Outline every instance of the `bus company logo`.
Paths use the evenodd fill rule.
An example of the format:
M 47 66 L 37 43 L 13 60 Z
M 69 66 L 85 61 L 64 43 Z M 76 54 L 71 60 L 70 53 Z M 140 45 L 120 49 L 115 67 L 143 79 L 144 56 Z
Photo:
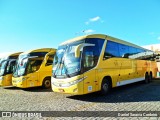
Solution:
M 2 112 L 2 117 L 12 117 L 11 114 L 11 112 Z

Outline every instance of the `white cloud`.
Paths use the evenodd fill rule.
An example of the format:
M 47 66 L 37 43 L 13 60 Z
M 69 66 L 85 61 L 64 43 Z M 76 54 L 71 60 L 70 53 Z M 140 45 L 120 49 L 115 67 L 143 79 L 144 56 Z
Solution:
M 101 18 L 99 16 L 96 16 L 97 17 L 91 18 L 87 22 L 84 23 L 87 25 L 92 22 L 100 21 L 102 24 L 104 21 L 101 20 Z M 101 21 L 100 20 L 101 20 Z
M 95 30 L 90 29 L 82 31 L 86 34 L 87 34 L 95 32 Z
M 100 17 L 98 16 L 93 18 L 92 18 L 88 21 L 94 22 L 100 20 Z

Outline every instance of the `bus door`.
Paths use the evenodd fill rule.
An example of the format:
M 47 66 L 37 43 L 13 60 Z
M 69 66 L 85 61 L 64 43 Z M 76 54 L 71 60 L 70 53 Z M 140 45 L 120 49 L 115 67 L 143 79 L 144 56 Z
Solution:
M 38 71 L 41 65 L 42 61 L 43 60 L 35 59 L 30 58 L 28 63 L 28 67 L 27 72 L 28 73 L 27 76 L 28 80 L 27 78 L 27 86 L 30 87 L 38 86 L 40 84 L 39 81 L 40 83 L 39 78 L 39 72 Z
M 38 81 L 39 83 L 38 78 L 38 72 L 34 72 L 32 73 L 27 75 L 28 79 L 27 80 L 27 87 L 31 87 L 38 86 Z
M 98 81 L 96 78 L 97 78 L 97 70 L 94 68 L 96 64 L 96 60 L 94 56 L 94 53 L 91 51 L 86 51 L 88 52 L 84 52 L 83 59 L 84 76 L 85 80 L 84 78 L 84 84 L 83 82 L 84 86 L 84 93 L 87 93 L 96 91 L 96 85 Z M 97 88 L 98 90 L 98 86 L 97 84 Z

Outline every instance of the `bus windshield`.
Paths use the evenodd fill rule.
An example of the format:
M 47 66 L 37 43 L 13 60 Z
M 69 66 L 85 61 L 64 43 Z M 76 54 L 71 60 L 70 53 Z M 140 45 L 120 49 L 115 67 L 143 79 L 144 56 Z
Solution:
M 88 38 L 84 40 L 81 40 L 64 45 L 60 46 L 59 47 L 54 58 L 53 67 L 53 77 L 57 78 L 61 78 L 72 77 L 79 74 L 89 70 L 96 66 L 99 58 L 100 52 L 101 52 L 104 41 L 103 39 L 95 38 Z M 79 47 L 79 55 L 77 58 L 76 53 L 77 47 Z
M 5 61 L 1 61 L 0 65 L 1 63 L 0 68 L 0 76 L 3 76 L 4 75 L 7 63 L 7 60 L 3 60 Z
M 16 76 L 22 76 L 26 74 L 32 73 L 38 70 L 39 70 L 40 66 L 41 65 L 44 58 L 40 57 L 42 58 L 38 57 L 40 58 L 32 58 L 26 57 L 28 58 L 23 59 L 20 61 L 18 63 L 16 67 L 17 67 L 14 74 Z
M 24 74 L 26 65 L 27 63 L 27 59 L 24 58 L 26 58 L 30 55 L 27 54 L 22 54 L 24 55 L 19 55 L 18 59 L 17 59 L 15 67 L 14 66 L 13 76 L 22 76 Z
M 68 77 L 73 74 L 79 72 L 81 67 L 80 65 L 81 61 L 81 57 L 75 57 L 75 52 L 76 46 L 82 43 L 84 43 L 84 40 L 83 40 L 69 44 L 61 46 L 59 46 L 55 56 L 54 58 L 53 67 L 54 65 L 53 70 L 53 74 L 58 77 L 59 76 Z
M 4 75 L 5 74 L 9 74 L 13 73 L 13 69 L 15 64 L 15 60 L 13 59 L 14 60 L 10 59 L 7 59 L 9 60 L 5 60 L 1 62 L 0 71 L 0 76 Z
M 19 55 L 19 57 L 16 63 L 16 66 L 15 67 L 13 76 L 15 77 L 22 76 L 26 74 L 28 74 L 34 72 L 39 69 L 39 68 L 41 64 L 44 59 L 45 55 L 49 52 L 31 52 L 33 53 L 23 54 Z

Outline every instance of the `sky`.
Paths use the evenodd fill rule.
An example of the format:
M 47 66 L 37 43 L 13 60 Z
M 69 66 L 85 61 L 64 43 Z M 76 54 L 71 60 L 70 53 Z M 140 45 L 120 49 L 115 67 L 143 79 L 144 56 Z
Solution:
M 141 46 L 160 43 L 160 0 L 0 0 L 0 54 L 3 54 L 11 52 L 17 52 L 40 48 L 57 48 L 59 44 L 69 39 L 79 36 L 89 34 L 104 34 L 112 36 Z

